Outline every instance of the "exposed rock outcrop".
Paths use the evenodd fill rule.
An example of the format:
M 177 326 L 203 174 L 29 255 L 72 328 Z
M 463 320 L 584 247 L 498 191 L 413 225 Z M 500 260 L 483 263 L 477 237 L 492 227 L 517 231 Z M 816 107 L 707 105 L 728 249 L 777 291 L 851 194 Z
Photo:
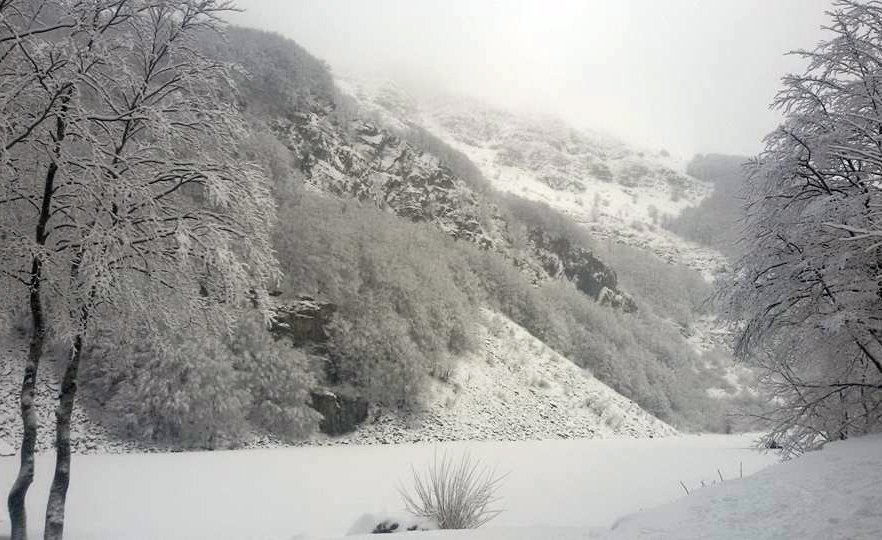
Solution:
M 275 309 L 276 318 L 271 328 L 273 335 L 278 339 L 285 338 L 290 340 L 293 346 L 298 347 L 309 345 L 322 347 L 330 340 L 326 329 L 338 307 L 332 303 L 317 300 L 313 297 L 302 295 L 296 300 L 279 305 Z
M 566 237 L 550 237 L 541 229 L 534 229 L 530 234 L 530 241 L 533 252 L 545 271 L 552 278 L 565 278 L 573 282 L 579 290 L 603 304 L 629 313 L 636 312 L 638 308 L 633 298 L 626 293 L 617 289 L 618 281 L 615 271 L 594 255 L 591 251 L 573 243 Z
M 310 393 L 311 401 L 311 406 L 323 416 L 319 426 L 321 431 L 329 435 L 340 435 L 352 432 L 368 417 L 368 402 L 360 397 L 351 397 L 325 390 L 317 390 Z
M 571 280 L 588 296 L 609 306 L 631 312 L 636 311 L 636 305 L 630 297 L 618 290 L 615 273 L 590 251 L 563 238 L 549 238 L 543 230 L 532 231 L 532 260 L 520 260 L 512 248 L 507 224 L 490 200 L 459 178 L 434 155 L 419 148 L 371 122 L 360 120 L 348 122 L 339 121 L 328 111 L 323 113 L 313 111 L 293 114 L 272 124 L 275 133 L 291 151 L 310 185 L 324 192 L 371 202 L 405 219 L 432 224 L 453 237 L 475 244 L 481 248 L 498 252 L 510 258 L 537 282 L 550 278 Z
M 289 119 L 276 121 L 273 129 L 295 156 L 309 183 L 323 191 L 370 201 L 411 221 L 432 223 L 455 238 L 466 240 L 486 249 L 500 247 L 501 237 L 494 234 L 482 214 L 480 197 L 458 178 L 432 154 L 423 151 L 369 122 L 357 121 L 344 128 L 325 116 L 314 113 L 292 115 Z

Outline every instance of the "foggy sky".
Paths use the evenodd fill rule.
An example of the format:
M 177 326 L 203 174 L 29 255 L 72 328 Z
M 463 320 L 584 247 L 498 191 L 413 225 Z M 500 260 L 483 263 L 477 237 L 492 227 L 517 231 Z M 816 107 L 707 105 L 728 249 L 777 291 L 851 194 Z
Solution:
M 682 154 L 711 151 L 750 154 L 760 151 L 762 137 L 777 124 L 779 116 L 767 109 L 785 72 L 799 70 L 802 62 L 783 53 L 796 48 L 811 48 L 824 36 L 819 27 L 827 22 L 828 0 L 607 0 L 603 1 L 525 0 L 238 0 L 245 13 L 231 18 L 235 23 L 275 31 L 293 39 L 330 64 L 336 73 L 370 72 L 480 98 L 496 105 L 531 109 L 559 116 L 576 126 L 602 131 L 650 148 L 665 148 Z

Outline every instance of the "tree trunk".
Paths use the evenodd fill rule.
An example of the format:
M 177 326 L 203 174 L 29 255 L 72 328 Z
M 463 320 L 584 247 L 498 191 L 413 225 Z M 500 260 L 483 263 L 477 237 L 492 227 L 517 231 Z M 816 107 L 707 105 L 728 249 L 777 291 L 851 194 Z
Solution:
M 64 375 L 59 396 L 59 401 L 56 411 L 56 466 L 52 484 L 50 490 L 45 520 L 44 540 L 62 540 L 65 512 L 66 496 L 70 480 L 71 452 L 70 429 L 73 406 L 77 389 L 77 377 L 82 349 L 82 335 L 78 335 L 75 339 L 71 352 L 70 359 Z
M 41 295 L 41 287 L 43 276 L 43 253 L 37 252 L 33 257 L 29 280 L 29 304 L 31 313 L 32 325 L 28 356 L 20 398 L 20 404 L 23 429 L 19 473 L 7 498 L 7 503 L 11 524 L 11 540 L 27 540 L 27 520 L 25 502 L 27 492 L 33 481 L 35 470 L 34 460 L 38 423 L 35 407 L 35 393 L 37 373 L 44 345 L 46 332 Z M 54 183 L 58 170 L 58 165 L 54 160 L 48 167 L 44 182 L 40 211 L 35 230 L 35 241 L 38 249 L 44 247 L 48 236 L 47 228 L 51 215 Z M 64 118 L 72 92 L 69 89 L 62 99 L 61 115 L 56 118 L 56 130 L 53 138 L 55 143 L 54 154 L 57 158 L 60 154 L 61 144 L 66 134 L 66 122 Z
M 27 540 L 27 523 L 25 501 L 28 490 L 33 481 L 35 470 L 34 462 L 38 423 L 35 406 L 35 398 L 36 378 L 45 338 L 45 330 L 40 293 L 40 282 L 42 275 L 42 261 L 36 256 L 32 261 L 30 292 L 29 297 L 32 320 L 32 329 L 29 346 L 28 356 L 23 379 L 20 397 L 20 409 L 23 426 L 23 434 L 20 453 L 20 470 L 8 496 L 7 505 L 11 523 L 11 540 Z

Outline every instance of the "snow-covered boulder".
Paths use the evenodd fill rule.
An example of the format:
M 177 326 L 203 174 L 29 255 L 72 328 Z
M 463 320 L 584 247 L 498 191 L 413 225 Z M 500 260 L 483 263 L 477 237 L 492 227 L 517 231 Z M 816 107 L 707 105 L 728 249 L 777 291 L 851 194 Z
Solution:
M 398 533 L 420 531 L 437 530 L 439 528 L 436 522 L 415 516 L 407 512 L 400 512 L 396 513 L 366 514 L 360 517 L 352 526 L 347 533 L 347 536 L 371 534 Z

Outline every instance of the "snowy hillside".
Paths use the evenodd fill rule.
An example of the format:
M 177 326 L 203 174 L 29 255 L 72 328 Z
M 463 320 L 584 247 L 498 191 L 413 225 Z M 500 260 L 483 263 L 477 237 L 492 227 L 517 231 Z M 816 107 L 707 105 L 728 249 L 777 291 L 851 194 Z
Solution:
M 435 381 L 424 409 L 407 413 L 375 409 L 356 432 L 335 438 L 319 434 L 302 444 L 382 444 L 425 441 L 479 440 L 537 440 L 563 438 L 660 437 L 675 435 L 676 430 L 651 415 L 533 337 L 525 330 L 502 315 L 487 311 L 485 315 L 486 324 L 480 330 L 484 346 L 461 360 L 446 382 Z M 77 407 L 74 416 L 73 443 L 77 453 L 127 452 L 169 449 L 123 442 L 116 439 Z M 24 340 L 10 337 L 1 341 L 7 345 L 0 350 L 0 402 L 14 404 L 24 364 Z M 0 455 L 14 455 L 20 435 L 20 419 L 12 407 L 0 412 Z M 54 402 L 59 387 L 55 381 L 44 378 L 37 391 L 38 413 L 43 425 L 51 425 Z M 245 447 L 253 448 L 282 446 L 278 441 L 255 436 Z M 43 451 L 51 449 L 53 431 L 40 430 L 38 448 Z
M 425 409 L 404 415 L 397 412 L 378 411 L 353 434 L 339 438 L 323 439 L 332 444 L 347 443 L 361 444 L 461 440 L 538 440 L 562 438 L 661 437 L 675 435 L 676 430 L 645 412 L 635 403 L 624 397 L 545 345 L 509 319 L 497 313 L 485 312 L 487 324 L 481 331 L 484 344 L 482 350 L 462 360 L 447 382 L 435 381 Z
M 661 227 L 662 220 L 678 215 L 682 209 L 695 206 L 712 191 L 712 185 L 685 174 L 685 161 L 662 149 L 650 150 L 635 148 L 608 136 L 576 129 L 559 120 L 532 114 L 504 111 L 468 98 L 443 96 L 418 97 L 390 80 L 343 77 L 336 80 L 341 90 L 354 98 L 364 110 L 392 129 L 405 130 L 414 123 L 426 129 L 469 157 L 496 189 L 546 203 L 570 216 L 591 230 L 594 236 L 646 249 L 668 261 L 682 263 L 708 274 L 725 264 L 723 257 L 715 251 L 684 240 Z

